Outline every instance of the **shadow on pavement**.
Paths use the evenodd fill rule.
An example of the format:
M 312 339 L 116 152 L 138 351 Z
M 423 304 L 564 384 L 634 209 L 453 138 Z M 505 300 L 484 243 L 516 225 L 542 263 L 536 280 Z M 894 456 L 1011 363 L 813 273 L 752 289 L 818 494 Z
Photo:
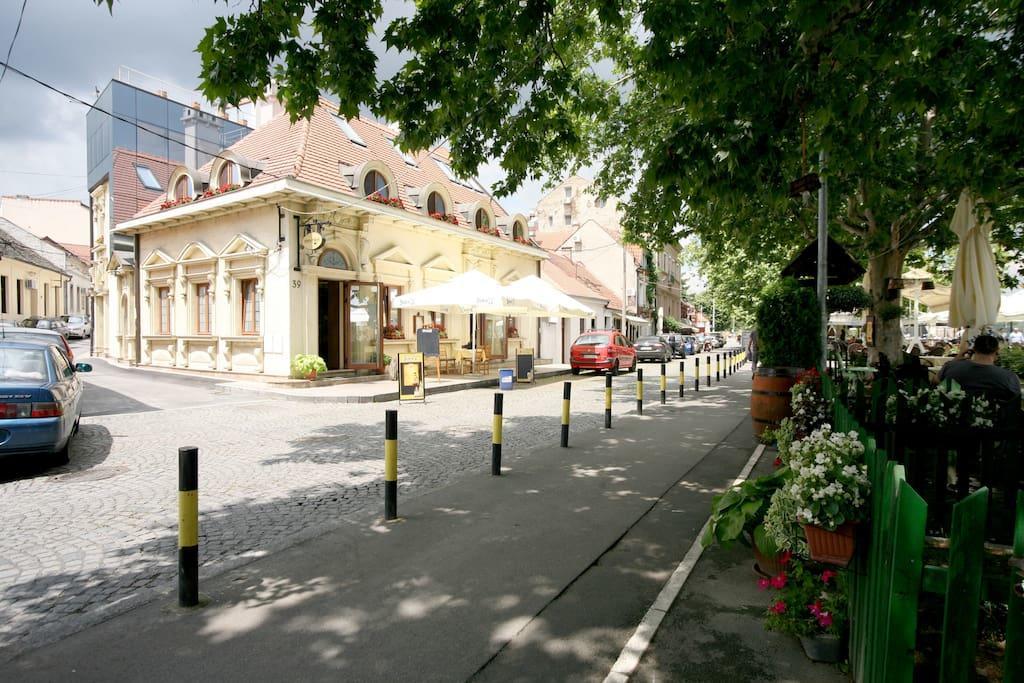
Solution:
M 63 478 L 83 474 L 101 465 L 110 453 L 112 445 L 112 437 L 105 426 L 91 424 L 80 424 L 79 433 L 71 438 L 70 453 L 70 461 L 68 465 L 57 467 L 50 466 L 44 455 L 35 456 L 31 455 L 0 459 L 0 483 L 23 479 L 49 476 Z

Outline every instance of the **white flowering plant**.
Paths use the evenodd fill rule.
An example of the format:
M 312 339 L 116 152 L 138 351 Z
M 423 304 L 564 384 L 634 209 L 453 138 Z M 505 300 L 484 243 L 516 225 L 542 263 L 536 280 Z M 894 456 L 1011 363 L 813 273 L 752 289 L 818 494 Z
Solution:
M 813 368 L 800 375 L 790 391 L 791 395 L 792 422 L 797 435 L 807 435 L 827 422 L 831 406 L 822 393 L 821 380 L 820 374 Z
M 947 387 L 944 383 L 934 387 L 926 387 L 913 391 L 900 387 L 897 393 L 891 394 L 886 401 L 886 423 L 896 424 L 898 416 L 898 406 L 901 399 L 905 408 L 901 416 L 904 423 L 937 428 L 964 426 L 975 428 L 993 428 L 995 408 L 985 396 L 970 396 L 954 381 Z
M 826 424 L 803 439 L 795 441 L 790 447 L 790 467 L 793 479 L 786 485 L 796 507 L 796 521 L 832 531 L 847 522 L 855 522 L 863 519 L 870 486 L 866 466 L 863 462 L 864 448 L 856 432 L 833 432 L 831 426 Z

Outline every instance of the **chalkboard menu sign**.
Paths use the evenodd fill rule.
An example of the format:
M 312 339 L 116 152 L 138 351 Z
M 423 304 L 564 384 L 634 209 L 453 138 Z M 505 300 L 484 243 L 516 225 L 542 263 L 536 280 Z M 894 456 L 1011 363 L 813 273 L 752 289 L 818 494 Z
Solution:
M 427 357 L 436 357 L 440 356 L 440 335 L 439 330 L 430 328 L 422 328 L 417 331 L 417 351 Z
M 516 362 L 516 381 L 523 383 L 531 383 L 534 379 L 534 353 L 533 349 L 520 349 L 516 354 L 515 358 Z
M 424 357 L 422 353 L 398 353 L 398 359 L 399 371 L 398 375 L 399 385 L 399 400 L 425 400 L 425 394 Z

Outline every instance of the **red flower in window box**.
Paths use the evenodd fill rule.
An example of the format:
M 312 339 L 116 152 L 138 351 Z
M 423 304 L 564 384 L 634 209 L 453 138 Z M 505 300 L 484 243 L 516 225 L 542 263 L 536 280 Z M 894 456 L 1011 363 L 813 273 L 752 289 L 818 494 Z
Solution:
M 385 197 L 378 192 L 375 192 L 367 197 L 368 200 L 385 205 L 395 207 L 393 208 L 405 209 L 404 204 L 400 198 L 396 197 Z
M 448 222 L 454 225 L 458 225 L 459 222 L 457 216 L 450 214 L 446 214 L 435 212 L 429 213 L 430 217 L 443 222 Z
M 384 339 L 404 339 L 404 334 L 398 326 L 393 324 L 388 324 L 384 329 Z

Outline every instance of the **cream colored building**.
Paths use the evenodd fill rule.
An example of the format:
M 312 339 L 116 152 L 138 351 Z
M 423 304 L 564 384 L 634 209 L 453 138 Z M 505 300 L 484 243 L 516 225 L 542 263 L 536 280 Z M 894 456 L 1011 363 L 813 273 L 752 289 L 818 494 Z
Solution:
M 89 209 L 77 200 L 41 198 L 19 195 L 0 197 L 0 218 L 5 218 L 16 227 L 9 228 L 21 243 L 49 262 L 57 270 L 66 274 L 61 297 L 61 306 L 56 310 L 50 309 L 47 315 L 88 315 L 91 307 L 91 284 L 89 254 Z
M 448 338 L 441 346 L 451 356 L 470 339 L 470 316 L 447 316 L 392 308 L 392 297 L 442 282 L 473 268 L 505 283 L 536 273 L 547 254 L 526 239 L 526 216 L 510 216 L 477 187 L 453 175 L 444 150 L 403 155 L 392 142 L 397 132 L 363 118 L 346 121 L 334 115 L 336 105 L 323 101 L 309 120 L 292 124 L 284 113 L 228 148 L 201 169 L 178 167 L 171 172 L 165 193 L 134 218 L 118 225 L 113 232 L 136 240 L 135 256 L 105 255 L 101 236 L 96 247 L 96 353 L 148 365 L 227 372 L 288 376 L 291 358 L 300 352 L 321 355 L 331 370 L 374 372 L 383 369 L 384 357 L 415 349 L 415 330 L 426 324 L 444 325 Z M 517 348 L 538 348 L 537 320 L 478 315 L 474 325 L 478 345 L 494 358 L 510 357 Z M 95 233 L 103 236 L 109 199 L 103 184 L 93 190 Z
M 605 200 L 593 194 L 593 181 L 579 176 L 571 176 L 553 189 L 538 202 L 532 220 L 536 240 L 547 250 L 559 253 L 581 263 L 612 291 L 626 302 L 626 331 L 629 338 L 651 333 L 653 327 L 660 327 L 666 316 L 681 318 L 681 268 L 678 261 L 679 251 L 676 245 L 668 245 L 658 252 L 650 255 L 654 262 L 649 265 L 645 251 L 636 245 L 623 245 L 618 198 L 611 197 Z M 652 297 L 647 296 L 648 265 L 655 267 L 658 274 Z
M 21 229 L 6 219 L 0 218 L 0 320 L 16 323 L 28 317 L 41 316 L 56 316 L 63 310 L 65 287 L 69 277 L 31 247 L 17 239 Z

